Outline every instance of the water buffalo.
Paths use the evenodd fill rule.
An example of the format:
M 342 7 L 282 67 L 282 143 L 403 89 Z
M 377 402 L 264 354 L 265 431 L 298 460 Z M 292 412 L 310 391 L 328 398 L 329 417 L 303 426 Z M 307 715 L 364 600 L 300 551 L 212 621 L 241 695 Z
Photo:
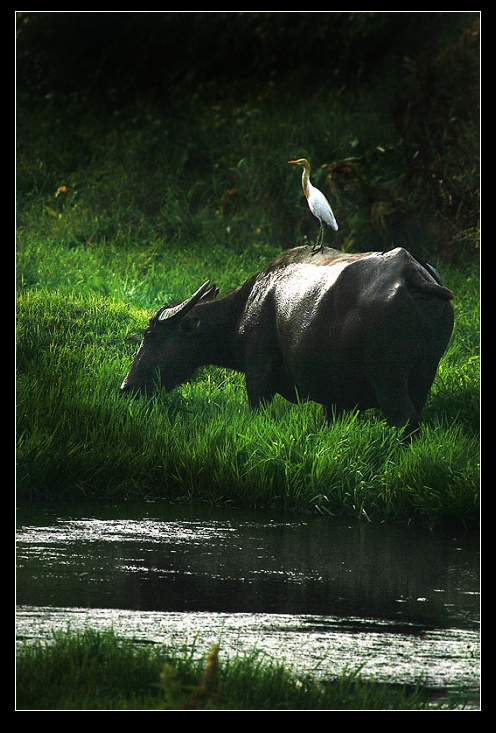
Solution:
M 249 405 L 255 408 L 278 393 L 288 400 L 309 399 L 323 405 L 328 419 L 345 409 L 380 407 L 390 425 L 412 431 L 416 428 L 439 364 L 451 336 L 454 319 L 451 291 L 443 286 L 436 271 L 427 264 L 422 264 L 402 247 L 390 251 L 349 254 L 326 248 L 314 255 L 306 246 L 286 251 L 233 292 L 216 300 L 218 289 L 207 280 L 191 297 L 175 307 L 162 306 L 150 319 L 135 359 L 121 386 L 122 391 L 152 392 L 158 380 L 168 391 L 189 379 L 197 367 L 212 364 L 244 372 Z

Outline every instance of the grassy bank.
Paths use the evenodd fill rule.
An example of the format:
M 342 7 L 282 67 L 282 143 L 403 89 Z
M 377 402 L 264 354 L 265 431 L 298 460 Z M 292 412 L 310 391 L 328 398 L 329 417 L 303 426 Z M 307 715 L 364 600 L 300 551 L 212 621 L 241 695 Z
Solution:
M 469 269 L 444 268 L 446 283 L 456 292 L 456 328 L 425 411 L 421 437 L 409 446 L 403 445 L 377 412 L 346 415 L 330 427 L 324 422 L 321 407 L 311 403 L 291 406 L 281 398 L 257 415 L 249 412 L 242 374 L 206 367 L 189 383 L 171 393 L 161 393 L 153 399 L 124 399 L 118 387 L 129 367 L 150 313 L 165 300 L 185 298 L 208 276 L 227 291 L 266 261 L 260 251 L 197 247 L 177 248 L 158 246 L 127 249 L 105 245 L 72 248 L 28 234 L 20 244 L 19 275 L 29 281 L 20 290 L 18 310 L 18 402 L 19 440 L 18 497 L 25 498 L 72 496 L 149 495 L 185 500 L 343 513 L 375 519 L 458 519 L 471 521 L 478 513 L 478 443 L 477 276 Z M 266 258 L 276 254 L 266 247 Z
M 251 655 L 229 659 L 222 656 L 222 648 L 213 647 L 205 659 L 194 660 L 162 647 L 148 647 L 117 639 L 113 632 L 98 632 L 89 630 L 81 634 L 57 633 L 50 644 L 26 644 L 18 651 L 17 672 L 17 710 L 361 710 L 382 710 L 459 709 L 464 700 L 452 698 L 432 704 L 433 691 L 419 686 L 413 689 L 403 686 L 363 681 L 356 672 L 345 672 L 336 680 L 324 681 L 301 675 L 263 657 L 255 649 Z
M 17 264 L 18 292 L 18 499 L 80 496 L 151 495 L 171 499 L 339 513 L 378 520 L 470 521 L 478 516 L 478 266 L 475 256 L 478 246 L 478 13 L 175 14 L 61 14 L 19 13 L 18 69 Z M 345 250 L 366 251 L 401 245 L 437 264 L 445 281 L 455 294 L 456 327 L 423 415 L 423 434 L 406 447 L 377 412 L 346 415 L 329 429 L 315 404 L 292 406 L 279 399 L 258 415 L 249 414 L 242 375 L 213 368 L 201 370 L 188 385 L 150 400 L 123 399 L 117 390 L 129 367 L 148 318 L 161 304 L 185 299 L 209 277 L 225 294 L 240 284 L 285 248 L 314 240 L 318 226 L 303 200 L 299 179 L 286 160 L 306 155 L 313 161 L 313 179 L 330 198 L 341 228 L 328 243 Z

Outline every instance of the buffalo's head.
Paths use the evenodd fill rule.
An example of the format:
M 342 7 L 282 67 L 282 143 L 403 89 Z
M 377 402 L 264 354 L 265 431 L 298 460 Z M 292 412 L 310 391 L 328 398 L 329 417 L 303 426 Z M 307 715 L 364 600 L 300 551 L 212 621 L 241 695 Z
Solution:
M 201 363 L 201 345 L 197 336 L 200 320 L 193 310 L 196 305 L 216 297 L 218 289 L 207 280 L 192 296 L 179 305 L 172 307 L 162 306 L 151 318 L 144 332 L 141 344 L 129 371 L 121 385 L 121 391 L 126 392 L 130 391 L 152 393 L 155 386 L 159 384 L 170 390 L 189 379 L 195 370 Z

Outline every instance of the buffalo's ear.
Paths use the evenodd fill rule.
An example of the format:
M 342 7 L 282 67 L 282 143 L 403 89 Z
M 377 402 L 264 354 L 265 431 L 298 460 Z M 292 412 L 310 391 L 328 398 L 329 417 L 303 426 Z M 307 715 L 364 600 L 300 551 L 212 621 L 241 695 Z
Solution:
M 199 330 L 201 322 L 199 317 L 193 315 L 182 320 L 179 325 L 179 330 L 180 330 L 186 333 L 194 334 Z

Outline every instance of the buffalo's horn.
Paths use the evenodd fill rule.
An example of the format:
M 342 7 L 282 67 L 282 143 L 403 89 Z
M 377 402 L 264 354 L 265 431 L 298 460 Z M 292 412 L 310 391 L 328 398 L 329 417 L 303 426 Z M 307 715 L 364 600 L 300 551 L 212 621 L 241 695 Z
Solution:
M 164 307 L 159 313 L 157 318 L 161 321 L 165 321 L 178 320 L 184 317 L 200 300 L 215 297 L 218 291 L 215 285 L 210 286 L 210 282 L 208 279 L 192 296 L 176 306 L 172 307 Z

